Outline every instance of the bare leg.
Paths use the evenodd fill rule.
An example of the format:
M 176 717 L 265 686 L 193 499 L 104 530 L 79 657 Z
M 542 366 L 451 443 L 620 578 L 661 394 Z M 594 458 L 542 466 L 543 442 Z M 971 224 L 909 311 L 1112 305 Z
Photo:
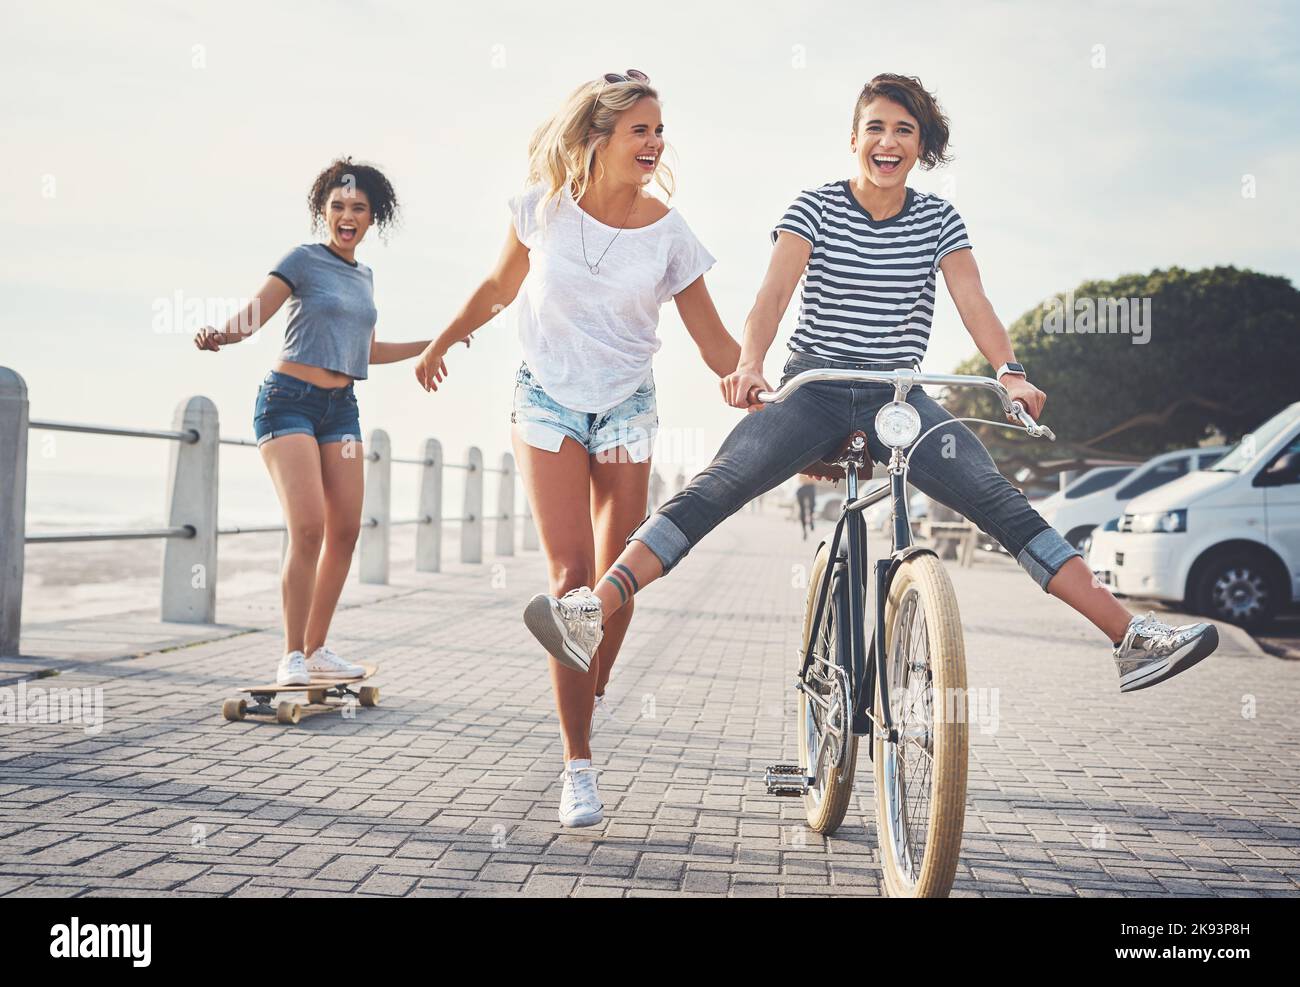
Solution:
M 1072 556 L 1061 568 L 1048 583 L 1047 591 L 1070 606 L 1084 616 L 1102 631 L 1112 643 L 1120 641 L 1126 632 L 1133 615 L 1098 581 L 1081 558 Z
M 317 565 L 324 536 L 324 498 L 319 448 L 313 435 L 291 434 L 269 440 L 260 447 L 282 507 L 290 540 L 282 571 L 282 598 L 285 644 L 285 653 L 303 649 L 306 629 L 314 591 Z
M 549 569 L 550 592 L 558 597 L 572 589 L 591 584 L 595 568 L 595 551 L 591 517 L 591 482 L 587 450 L 566 436 L 559 451 L 553 453 L 533 447 L 522 440 L 513 429 L 513 445 Z M 594 702 L 595 676 L 570 669 L 549 656 L 549 666 L 565 750 L 565 760 L 591 757 L 589 731 Z
M 359 441 L 329 443 L 320 447 L 320 460 L 324 499 L 324 546 L 319 559 L 305 636 L 305 652 L 308 656 L 326 641 L 331 621 L 348 574 L 359 530 L 364 487 L 362 446 Z
M 645 516 L 651 462 L 634 463 L 622 447 L 608 453 L 591 457 L 592 515 L 594 524 L 597 571 L 602 572 L 612 567 L 623 549 L 626 538 Z M 626 605 L 605 619 L 603 634 L 592 668 L 594 674 L 594 694 L 603 695 L 633 613 L 633 600 L 629 594 Z
M 630 570 L 639 588 L 643 589 L 664 574 L 662 564 L 650 549 L 641 541 L 632 541 L 626 545 L 613 566 L 608 568 L 594 587 L 595 594 L 601 603 L 604 617 L 606 621 L 622 607 L 625 600 L 630 601 L 637 588 L 630 586 L 626 576 L 617 567 L 621 565 Z M 618 591 L 621 585 L 623 592 Z

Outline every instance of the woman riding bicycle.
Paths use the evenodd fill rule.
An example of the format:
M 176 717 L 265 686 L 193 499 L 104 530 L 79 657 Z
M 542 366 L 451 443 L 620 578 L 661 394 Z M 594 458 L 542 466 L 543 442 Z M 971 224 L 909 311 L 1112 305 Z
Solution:
M 927 169 L 947 160 L 948 123 L 934 97 L 916 79 L 887 73 L 871 80 L 856 99 L 850 143 L 858 173 L 801 193 L 771 233 L 775 244 L 766 276 L 747 321 L 739 365 L 721 384 L 727 403 L 752 412 L 733 429 L 711 465 L 637 528 L 617 562 L 592 589 L 583 587 L 560 598 L 535 596 L 524 613 L 528 626 L 548 650 L 580 668 L 601 639 L 601 624 L 640 588 L 672 569 L 706 534 L 746 502 L 832 454 L 850 430 L 864 430 L 875 462 L 889 458 L 871 423 L 880 407 L 895 398 L 891 385 L 812 382 L 770 408 L 756 401 L 755 392 L 772 390 L 763 376 L 763 362 L 795 287 L 803 279 L 801 305 L 784 379 L 813 368 L 894 369 L 917 366 L 926 350 L 934 307 L 935 272 L 940 271 L 966 328 L 1008 392 L 1037 419 L 1046 396 L 1030 383 L 986 295 L 963 222 L 950 202 L 906 187 L 906 176 L 918 162 Z M 1177 674 L 1210 654 L 1218 644 L 1217 629 L 1205 623 L 1174 627 L 1129 613 L 1095 578 L 1080 555 L 1032 508 L 1023 494 L 1001 475 L 974 433 L 958 422 L 944 427 L 941 440 L 915 446 L 909 479 L 921 492 L 963 514 L 1000 543 L 1043 589 L 1083 614 L 1112 641 L 1122 692 L 1144 688 Z M 906 396 L 921 417 L 922 433 L 953 417 L 918 387 Z

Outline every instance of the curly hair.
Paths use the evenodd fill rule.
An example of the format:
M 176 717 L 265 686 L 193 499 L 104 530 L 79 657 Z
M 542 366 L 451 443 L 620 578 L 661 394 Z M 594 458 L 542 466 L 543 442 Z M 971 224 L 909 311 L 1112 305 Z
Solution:
M 923 168 L 929 169 L 949 161 L 951 157 L 947 150 L 950 135 L 948 118 L 943 113 L 935 96 L 925 89 L 919 78 L 887 73 L 876 76 L 864 86 L 856 101 L 853 116 L 853 133 L 857 133 L 862 111 L 876 98 L 885 98 L 901 105 L 915 118 L 920 128 L 920 148 L 919 161 Z
M 312 220 L 312 230 L 317 233 L 324 224 L 324 210 L 332 190 L 336 188 L 350 189 L 357 188 L 364 192 L 369 200 L 373 222 L 381 235 L 394 225 L 398 216 L 399 204 L 395 190 L 387 178 L 378 168 L 367 164 L 355 163 L 350 156 L 335 160 L 314 179 L 307 201 Z

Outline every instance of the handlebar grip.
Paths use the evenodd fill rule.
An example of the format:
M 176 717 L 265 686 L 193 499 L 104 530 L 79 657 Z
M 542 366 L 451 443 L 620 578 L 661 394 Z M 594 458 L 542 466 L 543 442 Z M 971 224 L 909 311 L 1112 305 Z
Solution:
M 1049 427 L 1039 424 L 1030 416 L 1018 400 L 1012 402 L 1012 412 L 1025 428 L 1030 435 L 1036 437 L 1044 437 L 1053 442 L 1057 439 L 1055 434 Z

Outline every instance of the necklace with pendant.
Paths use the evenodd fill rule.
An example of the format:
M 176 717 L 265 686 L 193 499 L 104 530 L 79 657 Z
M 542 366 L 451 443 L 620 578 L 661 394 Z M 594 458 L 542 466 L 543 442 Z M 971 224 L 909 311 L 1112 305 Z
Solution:
M 581 213 L 580 224 L 580 234 L 584 261 L 592 275 L 598 275 L 601 262 L 623 230 L 628 219 L 636 204 L 636 197 L 634 196 L 622 224 L 594 264 L 588 259 L 585 243 L 585 218 L 586 212 L 579 207 Z

